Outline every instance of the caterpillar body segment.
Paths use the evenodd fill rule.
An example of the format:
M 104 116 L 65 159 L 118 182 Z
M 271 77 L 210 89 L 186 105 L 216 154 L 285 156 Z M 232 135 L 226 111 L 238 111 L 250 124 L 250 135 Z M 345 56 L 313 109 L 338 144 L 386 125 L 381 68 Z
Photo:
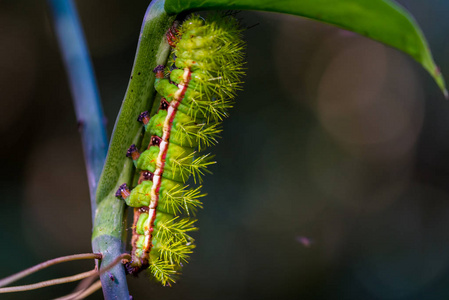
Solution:
M 206 195 L 200 192 L 201 186 L 188 186 L 189 177 L 196 184 L 202 180 L 202 176 L 210 172 L 208 168 L 214 162 L 211 155 L 201 153 L 205 148 L 216 144 L 221 132 L 221 121 L 226 117 L 241 83 L 240 79 L 243 74 L 244 43 L 241 39 L 237 21 L 231 17 L 216 16 L 207 21 L 197 16 L 192 16 L 177 28 L 173 26 L 166 34 L 168 42 L 172 48 L 173 55 L 168 67 L 158 66 L 153 70 L 156 74 L 155 89 L 161 96 L 160 104 L 154 115 L 150 116 L 150 112 L 143 112 L 137 118 L 144 126 L 145 130 L 151 137 L 148 144 L 140 153 L 135 145 L 131 145 L 126 155 L 132 159 L 137 170 L 140 174 L 137 186 L 130 190 L 127 184 L 123 184 L 117 191 L 116 196 L 125 200 L 128 206 L 134 207 L 134 213 L 132 245 L 132 260 L 126 265 L 127 273 L 135 274 L 147 268 L 155 279 L 165 285 L 174 283 L 180 272 L 195 247 L 191 232 L 196 231 L 194 214 L 202 205 L 201 198 Z

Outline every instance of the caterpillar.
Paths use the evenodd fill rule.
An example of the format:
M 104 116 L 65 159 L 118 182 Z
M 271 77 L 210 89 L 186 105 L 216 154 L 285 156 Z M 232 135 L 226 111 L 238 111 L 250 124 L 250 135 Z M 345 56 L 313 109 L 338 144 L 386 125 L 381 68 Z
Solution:
M 153 113 L 146 111 L 137 116 L 137 121 L 142 122 L 149 141 L 147 149 L 141 152 L 136 145 L 131 145 L 125 155 L 133 160 L 138 176 L 137 185 L 131 190 L 125 182 L 116 192 L 117 197 L 124 200 L 128 206 L 134 207 L 131 260 L 125 266 L 127 273 L 135 275 L 147 268 L 152 276 L 163 285 L 169 286 L 176 281 L 184 264 L 188 262 L 190 255 L 195 246 L 190 232 L 197 231 L 195 213 L 202 205 L 201 198 L 205 196 L 201 191 L 202 175 L 210 172 L 207 167 L 214 163 L 210 154 L 202 154 L 205 148 L 216 144 L 222 130 L 221 123 L 228 115 L 228 109 L 232 107 L 236 93 L 241 87 L 243 72 L 244 45 L 237 20 L 231 16 L 216 15 L 206 20 L 197 15 L 192 15 L 179 26 L 175 23 L 166 33 L 167 41 L 173 50 L 167 67 L 160 65 L 153 70 L 155 74 L 155 89 L 162 98 Z M 194 188 L 188 184 L 189 178 L 193 178 Z

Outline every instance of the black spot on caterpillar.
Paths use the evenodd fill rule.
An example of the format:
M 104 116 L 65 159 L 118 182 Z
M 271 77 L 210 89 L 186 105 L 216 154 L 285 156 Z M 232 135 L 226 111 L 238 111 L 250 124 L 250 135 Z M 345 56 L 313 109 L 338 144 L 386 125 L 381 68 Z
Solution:
M 151 135 L 147 150 L 140 153 L 135 145 L 131 145 L 125 156 L 132 158 L 140 175 L 137 186 L 130 190 L 127 184 L 122 184 L 115 195 L 124 199 L 129 206 L 134 207 L 134 214 L 132 243 L 132 259 L 126 266 L 127 272 L 135 275 L 142 270 L 148 268 L 153 276 L 165 286 L 174 283 L 184 263 L 188 262 L 189 256 L 195 246 L 190 233 L 196 230 L 194 217 L 197 209 L 203 207 L 200 199 L 206 195 L 200 192 L 201 186 L 191 187 L 186 183 L 192 176 L 195 184 L 201 182 L 201 176 L 208 172 L 208 166 L 214 163 L 209 154 L 200 154 L 203 149 L 217 143 L 221 122 L 227 115 L 227 110 L 232 107 L 234 97 L 241 84 L 244 45 L 238 23 L 232 16 L 216 16 L 206 21 L 194 15 L 177 28 L 175 23 L 166 34 L 167 40 L 172 48 L 173 55 L 168 67 L 158 66 L 153 70 L 156 74 L 155 88 L 162 97 L 157 112 L 152 116 L 146 111 L 137 116 L 138 121 L 143 123 L 147 134 Z

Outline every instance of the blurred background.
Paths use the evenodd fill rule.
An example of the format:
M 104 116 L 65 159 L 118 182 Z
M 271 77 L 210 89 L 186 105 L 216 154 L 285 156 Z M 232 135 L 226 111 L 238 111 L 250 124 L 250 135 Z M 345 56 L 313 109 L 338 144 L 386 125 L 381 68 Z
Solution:
M 162 288 L 144 276 L 129 279 L 130 292 L 136 299 L 447 299 L 449 295 L 449 153 L 449 105 L 429 75 L 408 56 L 356 34 L 303 18 L 271 13 L 241 12 L 238 16 L 246 26 L 257 25 L 245 32 L 248 48 L 245 85 L 229 118 L 219 145 L 212 150 L 218 163 L 212 169 L 214 174 L 205 178 L 204 191 L 208 193 L 204 210 L 199 213 L 197 247 L 178 284 L 171 288 Z M 45 1 L 5 0 L 0 2 L 0 126 L 1 142 L 0 277 L 4 277 L 40 262 L 54 257 L 90 251 L 91 224 L 87 182 L 80 141 L 66 77 Z M 141 23 L 149 0 L 77 0 L 77 4 L 92 57 L 110 133 L 125 92 L 131 70 Z M 442 0 L 405 0 L 399 2 L 411 11 L 423 29 L 443 74 L 449 79 L 449 2 Z M 92 260 L 56 266 L 22 281 L 28 283 L 75 274 L 93 268 Z M 19 294 L 2 295 L 0 299 L 50 299 L 67 294 L 76 286 L 68 284 Z M 101 291 L 87 299 L 102 299 Z

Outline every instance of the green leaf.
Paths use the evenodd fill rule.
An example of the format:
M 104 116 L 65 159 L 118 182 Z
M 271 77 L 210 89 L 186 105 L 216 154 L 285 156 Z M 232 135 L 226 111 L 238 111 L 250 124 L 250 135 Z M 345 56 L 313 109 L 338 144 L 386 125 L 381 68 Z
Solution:
M 142 125 L 136 120 L 140 113 L 152 106 L 156 93 L 154 86 L 155 76 L 152 71 L 158 64 L 166 64 L 170 48 L 165 37 L 166 30 L 172 25 L 174 18 L 167 15 L 164 10 L 164 0 L 158 0 L 151 3 L 146 13 L 139 39 L 136 55 L 130 80 L 123 103 L 116 122 L 102 174 L 97 189 L 96 199 L 98 206 L 96 213 L 92 240 L 104 235 L 116 238 L 121 238 L 123 231 L 123 215 L 125 203 L 114 195 L 121 183 L 131 183 L 133 173 L 133 161 L 126 157 L 127 148 L 132 144 L 139 144 L 142 139 Z
M 122 239 L 126 237 L 125 226 L 125 202 L 115 197 L 115 192 L 120 185 L 125 182 L 130 183 L 133 175 L 133 162 L 125 156 L 128 147 L 133 143 L 138 145 L 142 138 L 142 126 L 136 121 L 139 113 L 146 110 L 152 105 L 155 96 L 154 83 L 155 77 L 152 71 L 158 64 L 165 64 L 169 51 L 169 46 L 166 41 L 165 34 L 167 30 L 172 24 L 175 17 L 167 15 L 164 10 L 164 0 L 156 0 L 151 3 L 146 13 L 140 34 L 138 46 L 131 77 L 119 115 L 117 119 L 104 167 L 98 186 L 96 196 L 97 208 L 95 212 L 95 218 L 92 239 L 93 251 L 103 253 L 103 258 L 100 266 L 106 266 L 124 251 L 124 243 Z M 119 264 L 108 272 L 101 274 L 103 292 L 106 299 L 128 299 L 129 295 L 123 266 Z M 111 281 L 108 276 L 109 272 L 114 274 L 115 280 Z
M 154 88 L 155 75 L 152 70 L 158 65 L 166 63 L 170 48 L 166 41 L 165 34 L 168 28 L 172 25 L 174 18 L 167 16 L 163 10 L 163 1 L 154 1 L 147 12 L 142 26 L 136 55 L 129 83 L 123 103 L 116 121 L 105 164 L 100 180 L 97 191 L 97 203 L 111 195 L 116 199 L 115 192 L 120 185 L 125 182 L 130 182 L 133 171 L 133 162 L 125 156 L 127 150 L 131 144 L 138 144 L 142 137 L 142 124 L 137 122 L 137 118 L 142 111 L 148 110 L 152 106 L 156 92 Z
M 434 79 L 447 99 L 448 97 L 444 79 L 434 61 L 425 37 L 413 17 L 404 9 L 392 1 L 386 0 L 238 0 L 234 1 L 228 0 L 166 0 L 165 9 L 168 14 L 177 14 L 185 11 L 194 10 L 217 9 L 254 10 L 276 12 L 302 16 L 334 25 L 360 34 L 396 48 L 412 57 L 424 67 Z
M 155 76 L 152 71 L 158 64 L 166 64 L 170 48 L 165 37 L 166 30 L 173 24 L 174 16 L 169 16 L 164 12 L 164 0 L 158 0 L 151 3 L 146 13 L 142 27 L 131 77 L 121 109 L 115 125 L 106 160 L 97 190 L 96 199 L 98 206 L 96 212 L 92 238 L 94 244 L 100 252 L 109 245 L 94 242 L 103 236 L 120 239 L 123 235 L 125 202 L 116 197 L 115 192 L 122 183 L 131 183 L 133 173 L 133 162 L 125 156 L 128 148 L 131 144 L 139 144 L 142 139 L 142 125 L 136 120 L 140 113 L 152 106 L 156 93 L 154 86 Z

